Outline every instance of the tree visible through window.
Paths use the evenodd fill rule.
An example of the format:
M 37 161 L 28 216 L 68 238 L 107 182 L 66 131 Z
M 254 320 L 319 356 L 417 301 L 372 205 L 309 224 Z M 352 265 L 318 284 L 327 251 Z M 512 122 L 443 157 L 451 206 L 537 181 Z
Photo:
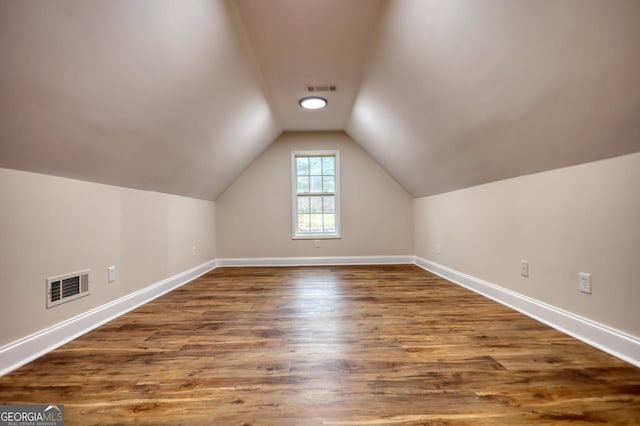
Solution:
M 335 238 L 340 236 L 339 211 L 339 158 L 338 151 L 316 151 L 312 152 L 304 151 L 293 152 L 292 153 L 293 215 L 293 238 Z

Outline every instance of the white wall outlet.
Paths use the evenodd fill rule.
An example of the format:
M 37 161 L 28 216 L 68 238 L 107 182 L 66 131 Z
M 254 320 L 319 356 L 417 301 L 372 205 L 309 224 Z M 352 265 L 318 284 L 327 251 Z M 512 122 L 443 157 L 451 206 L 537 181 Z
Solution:
M 314 240 L 314 246 L 315 248 L 319 248 L 320 246 L 320 240 Z
M 528 277 L 529 275 L 528 261 L 526 260 L 521 260 L 520 263 L 520 275 L 523 277 Z
M 115 281 L 116 279 L 116 266 L 111 266 L 109 267 L 108 268 L 108 282 L 110 283 Z
M 441 243 L 437 243 L 436 246 L 436 250 L 437 254 L 441 254 Z
M 197 254 L 197 246 L 193 245 L 192 248 L 192 256 L 196 256 Z
M 580 272 L 579 275 L 579 288 L 580 292 L 587 294 L 591 294 L 591 274 L 587 273 Z

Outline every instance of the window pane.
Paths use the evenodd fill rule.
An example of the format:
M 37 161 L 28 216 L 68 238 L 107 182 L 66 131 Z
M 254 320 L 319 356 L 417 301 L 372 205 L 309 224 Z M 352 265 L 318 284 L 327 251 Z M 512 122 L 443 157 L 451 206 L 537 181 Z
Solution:
M 322 197 L 310 197 L 310 213 L 322 213 L 323 204 L 322 201 Z
M 309 215 L 307 214 L 298 214 L 298 221 L 297 232 L 309 232 L 310 228 L 310 224 Z
M 323 234 L 330 238 L 335 235 L 340 226 L 339 219 L 338 202 L 339 160 L 337 151 L 316 152 L 310 151 L 293 151 L 293 184 L 294 193 L 293 198 L 294 213 L 293 217 L 294 225 L 294 238 L 322 238 Z
M 298 199 L 298 213 L 309 213 L 310 211 L 310 207 L 309 197 L 307 196 L 299 196 Z
M 333 176 L 323 176 L 323 192 L 326 193 L 331 193 L 335 192 L 335 177 Z
M 310 174 L 313 175 L 321 175 L 322 173 L 322 158 L 320 157 L 311 157 L 309 158 L 310 170 Z
M 323 212 L 326 213 L 335 213 L 335 197 L 331 196 L 326 196 L 324 197 L 323 198 Z
M 297 193 L 309 193 L 309 177 L 297 177 Z
M 309 214 L 310 220 L 310 231 L 313 232 L 323 232 L 323 215 L 321 214 L 311 214 L 310 216 Z
M 311 176 L 310 181 L 310 192 L 315 193 L 321 193 L 322 191 L 322 177 L 320 176 Z
M 298 176 L 303 175 L 309 175 L 309 158 L 307 157 L 296 157 L 296 161 L 297 173 Z
M 335 215 L 333 214 L 324 214 L 323 217 L 324 217 L 324 221 L 323 228 L 324 232 L 334 232 L 336 231 L 335 224 Z
M 334 175 L 335 173 L 335 158 L 333 157 L 322 157 L 322 165 L 323 175 Z

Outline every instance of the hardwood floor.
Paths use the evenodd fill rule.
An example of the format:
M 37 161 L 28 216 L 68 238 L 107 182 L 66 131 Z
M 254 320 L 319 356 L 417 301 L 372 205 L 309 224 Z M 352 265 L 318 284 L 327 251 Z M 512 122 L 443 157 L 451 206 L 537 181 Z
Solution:
M 640 424 L 640 370 L 531 319 L 411 265 L 286 268 L 221 268 L 102 327 L 0 379 L 0 403 L 64 403 L 67 425 L 149 424 L 268 425 L 391 425 Z

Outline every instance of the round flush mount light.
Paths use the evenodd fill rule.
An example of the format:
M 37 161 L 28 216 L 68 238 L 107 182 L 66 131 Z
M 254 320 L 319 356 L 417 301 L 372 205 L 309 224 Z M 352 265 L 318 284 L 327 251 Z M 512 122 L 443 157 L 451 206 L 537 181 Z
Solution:
M 313 110 L 324 108 L 327 104 L 327 100 L 324 98 L 316 96 L 312 96 L 308 97 L 300 98 L 299 104 L 302 108 L 306 109 Z

